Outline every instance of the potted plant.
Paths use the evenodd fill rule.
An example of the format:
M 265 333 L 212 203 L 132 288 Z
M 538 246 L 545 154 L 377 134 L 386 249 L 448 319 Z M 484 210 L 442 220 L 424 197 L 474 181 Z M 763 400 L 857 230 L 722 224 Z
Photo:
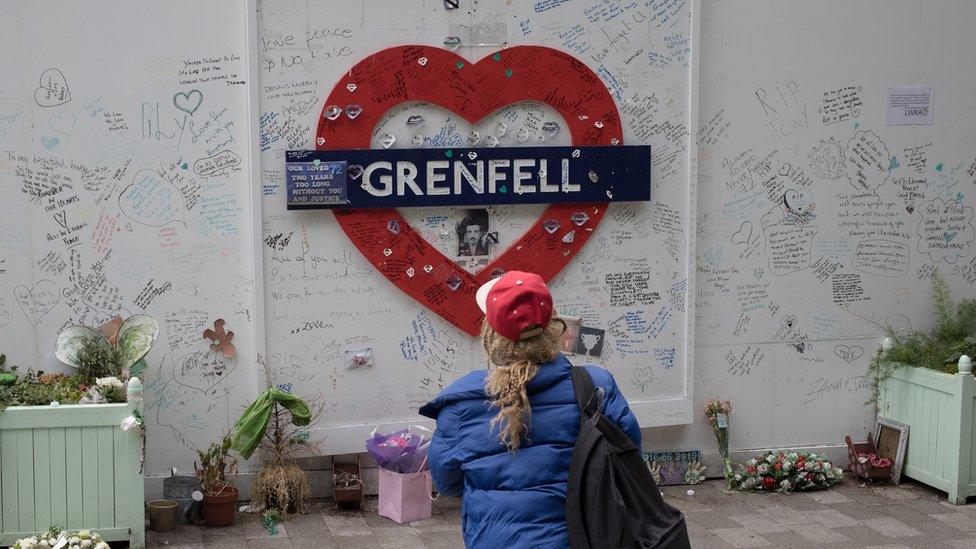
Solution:
M 236 460 L 229 455 L 232 442 L 231 435 L 225 435 L 219 442 L 215 442 L 206 450 L 197 450 L 200 462 L 196 469 L 197 474 L 201 481 L 201 489 L 203 493 L 203 512 L 206 525 L 214 527 L 224 527 L 232 525 L 235 519 L 235 504 L 237 500 L 238 493 L 236 489 L 227 479 L 227 474 L 236 472 Z
M 61 501 L 70 523 L 80 527 L 99 528 L 106 541 L 128 540 L 134 547 L 144 545 L 144 487 L 142 473 L 143 444 L 142 413 L 142 385 L 136 374 L 145 367 L 144 359 L 158 336 L 158 323 L 147 315 L 135 315 L 124 321 L 116 319 L 98 327 L 68 326 L 57 337 L 55 354 L 59 360 L 74 368 L 68 373 L 47 373 L 29 368 L 16 369 L 4 358 L 0 367 L 0 434 L 5 442 L 17 440 L 20 447 L 19 459 L 3 461 L 4 478 L 21 479 L 21 486 L 47 486 L 43 501 Z M 5 517 L 0 523 L 0 546 L 11 545 L 20 539 L 42 536 L 41 525 L 30 512 Z M 0 509 L 15 509 L 30 501 L 23 491 L 6 490 L 0 492 Z M 89 495 L 99 493 L 97 479 L 103 475 L 115 479 L 116 486 L 125 486 L 126 490 L 117 490 L 93 503 Z M 53 463 L 61 463 L 62 478 L 79 480 L 84 489 L 84 499 L 71 494 L 76 484 L 55 481 L 49 472 Z M 109 452 L 84 452 L 84 459 L 79 459 L 78 449 L 87 447 L 97 429 L 99 448 L 110 448 Z M 95 504 L 110 518 L 85 524 L 90 506 Z M 11 452 L 18 447 L 11 443 Z
M 976 439 L 976 422 L 974 418 L 974 395 L 976 387 L 971 371 L 971 358 L 976 352 L 976 300 L 968 299 L 954 304 L 947 285 L 937 271 L 932 276 L 932 300 L 936 315 L 936 325 L 930 333 L 900 332 L 888 326 L 884 327 L 888 336 L 869 366 L 868 374 L 872 381 L 872 401 L 876 403 L 879 417 L 909 424 L 911 429 L 903 470 L 904 474 L 948 493 L 950 502 L 960 504 L 970 495 L 976 495 L 976 476 L 971 471 L 976 463 L 973 444 Z

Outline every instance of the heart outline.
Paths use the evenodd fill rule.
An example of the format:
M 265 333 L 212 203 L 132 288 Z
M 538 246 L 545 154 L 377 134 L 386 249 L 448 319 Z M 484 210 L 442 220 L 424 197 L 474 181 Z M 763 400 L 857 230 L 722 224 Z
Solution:
M 508 105 L 530 100 L 548 105 L 561 115 L 570 133 L 573 146 L 617 144 L 623 141 L 622 123 L 612 96 L 600 78 L 583 62 L 560 50 L 539 46 L 518 46 L 490 53 L 473 64 L 450 50 L 428 46 L 408 45 L 384 49 L 356 64 L 338 81 L 323 105 L 358 103 L 371 105 L 356 120 L 320 118 L 316 136 L 319 150 L 370 148 L 371 133 L 383 115 L 396 105 L 407 102 L 434 103 L 474 124 Z M 543 220 L 556 219 L 571 227 L 571 215 L 581 210 L 591 211 L 592 229 L 598 226 L 606 211 L 607 203 L 571 204 L 551 204 L 518 240 L 477 273 L 470 273 L 429 244 L 395 209 L 332 210 L 341 228 L 369 262 L 392 283 L 421 304 L 472 336 L 479 335 L 482 314 L 475 304 L 474 294 L 496 269 L 534 271 L 547 281 L 557 275 L 576 255 L 595 231 L 584 231 L 570 243 L 560 243 L 562 235 L 551 235 L 542 229 Z M 405 277 L 405 263 L 435 266 L 428 277 Z M 456 274 L 463 282 L 456 291 L 445 292 L 445 281 Z M 381 251 L 387 247 L 401 250 L 396 261 L 388 261 Z M 398 222 L 402 231 L 395 235 L 384 229 L 392 219 Z M 416 60 L 426 56 L 428 64 L 421 68 Z M 603 122 L 599 127 L 589 119 Z
M 54 107 L 66 104 L 71 101 L 71 96 L 70 91 L 63 73 L 59 69 L 53 68 L 44 70 L 39 79 L 39 85 L 34 92 L 34 98 L 36 103 L 40 106 L 45 108 Z M 38 95 L 39 91 L 42 95 Z
M 839 344 L 834 347 L 834 354 L 849 364 L 863 356 L 864 350 L 860 345 L 854 345 L 850 346 L 843 344 Z
M 196 112 L 202 104 L 203 100 L 203 93 L 195 89 L 188 92 L 179 92 L 174 95 L 173 100 L 174 106 L 179 110 L 191 116 Z M 196 102 L 191 107 L 191 97 L 196 98 Z

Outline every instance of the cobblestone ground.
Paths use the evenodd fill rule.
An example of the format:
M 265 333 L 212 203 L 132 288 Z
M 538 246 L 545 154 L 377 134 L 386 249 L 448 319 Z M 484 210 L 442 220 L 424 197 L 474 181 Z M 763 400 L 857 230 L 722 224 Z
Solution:
M 683 510 L 687 516 L 693 548 L 746 548 L 750 547 L 811 548 L 829 547 L 890 549 L 901 548 L 976 548 L 976 505 L 954 506 L 947 503 L 945 494 L 910 481 L 899 486 L 861 486 L 850 481 L 829 491 L 788 495 L 753 493 L 724 494 L 720 481 L 709 481 L 694 488 L 694 496 L 687 495 L 687 486 L 665 487 L 667 499 Z M 273 538 L 254 516 L 242 516 L 234 527 L 220 529 L 181 525 L 175 532 L 164 534 L 148 533 L 148 546 L 155 548 L 301 548 L 338 549 L 419 548 L 442 549 L 463 547 L 460 535 L 460 512 L 458 499 L 439 498 L 432 518 L 405 525 L 399 525 L 376 514 L 376 498 L 368 498 L 360 511 L 339 510 L 327 502 L 317 504 L 310 515 L 294 517 L 279 527 L 279 533 Z

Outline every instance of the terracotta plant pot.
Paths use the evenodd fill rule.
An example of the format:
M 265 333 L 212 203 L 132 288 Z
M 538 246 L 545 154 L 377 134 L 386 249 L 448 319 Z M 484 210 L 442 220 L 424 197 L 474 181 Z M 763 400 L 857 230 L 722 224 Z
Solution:
M 209 526 L 214 527 L 224 527 L 233 525 L 235 520 L 235 509 L 238 492 L 233 486 L 227 486 L 220 493 L 213 495 L 205 494 L 203 501 L 204 508 L 203 511 L 205 523 Z

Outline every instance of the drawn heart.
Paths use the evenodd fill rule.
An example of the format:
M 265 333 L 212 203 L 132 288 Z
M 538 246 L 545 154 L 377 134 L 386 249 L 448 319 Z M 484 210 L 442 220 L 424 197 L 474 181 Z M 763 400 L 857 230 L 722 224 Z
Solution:
M 197 109 L 201 106 L 203 100 L 203 96 L 201 92 L 197 90 L 193 90 L 189 92 L 179 92 L 174 95 L 173 102 L 176 108 L 192 116 Z
M 173 361 L 173 377 L 179 385 L 188 388 L 195 389 L 205 394 L 210 394 L 215 387 L 233 373 L 237 365 L 237 356 L 227 358 L 219 351 L 209 351 L 205 353 L 191 352 Z
M 890 171 L 894 170 L 900 167 L 900 164 L 897 158 L 898 157 L 892 156 L 890 160 L 889 166 L 888 169 Z
M 75 115 L 69 111 L 64 111 L 50 118 L 49 121 L 49 127 L 54 131 L 68 137 L 73 133 L 76 123 L 76 115 Z
M 561 115 L 575 145 L 609 145 L 622 142 L 622 123 L 612 96 L 600 78 L 582 62 L 559 50 L 537 46 L 519 46 L 506 49 L 472 63 L 448 50 L 426 46 L 409 45 L 385 49 L 365 59 L 345 73 L 322 106 L 354 104 L 371 105 L 357 119 L 320 117 L 316 141 L 321 149 L 346 149 L 369 148 L 373 129 L 389 109 L 406 102 L 423 102 L 435 104 L 459 115 L 472 124 L 509 105 L 527 100 L 548 104 Z M 554 204 L 548 207 L 521 238 L 481 270 L 473 274 L 438 251 L 394 209 L 338 210 L 332 211 L 346 235 L 374 267 L 408 295 L 471 335 L 479 334 L 482 315 L 473 298 L 478 287 L 499 272 L 511 270 L 533 271 L 548 281 L 561 271 L 583 247 L 594 231 L 578 231 L 572 242 L 564 243 L 560 233 L 551 234 L 543 228 L 543 220 L 556 220 L 564 227 L 571 227 L 573 214 L 585 210 L 595 229 L 605 214 L 607 203 L 585 204 Z M 408 268 L 422 265 L 425 275 L 408 277 Z M 386 229 L 395 220 L 401 229 L 397 234 Z M 462 281 L 455 292 L 448 287 L 447 281 Z M 390 259 L 382 253 L 387 247 L 394 251 Z M 425 66 L 417 62 L 424 56 L 428 60 Z
M 943 235 L 945 242 L 949 242 L 954 239 L 957 235 L 958 233 L 955 231 L 951 232 L 944 232 L 944 235 Z
M 46 69 L 41 75 L 39 82 L 39 87 L 35 89 L 34 96 L 36 103 L 42 107 L 54 107 L 68 103 L 71 99 L 70 93 L 63 73 L 58 69 Z
M 60 298 L 60 292 L 58 286 L 50 280 L 44 279 L 38 281 L 30 288 L 23 284 L 17 285 L 14 289 L 14 295 L 31 325 L 36 328 L 41 318 L 56 306 Z
M 793 329 L 796 325 L 797 319 L 795 315 L 785 315 L 781 320 L 781 326 L 788 329 Z
M 42 135 L 41 140 L 42 146 L 48 151 L 54 148 L 60 143 L 60 139 L 58 137 L 54 137 L 50 138 Z
M 740 226 L 739 230 L 734 233 L 731 238 L 732 243 L 737 244 L 748 244 L 751 238 L 753 231 L 753 227 L 750 221 L 744 221 Z
M 834 354 L 848 363 L 851 363 L 861 357 L 864 351 L 862 347 L 857 345 L 849 346 L 842 344 L 834 346 Z

